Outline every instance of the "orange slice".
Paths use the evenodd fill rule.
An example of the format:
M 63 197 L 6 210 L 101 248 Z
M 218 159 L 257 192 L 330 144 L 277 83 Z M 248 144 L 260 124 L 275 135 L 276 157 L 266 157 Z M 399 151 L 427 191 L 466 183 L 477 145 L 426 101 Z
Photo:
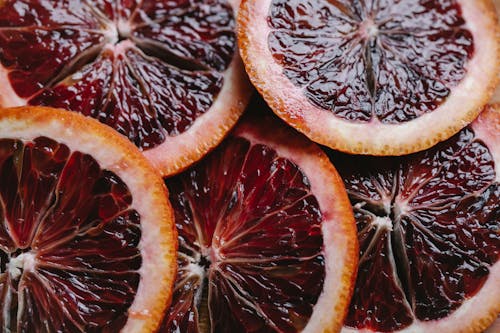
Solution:
M 171 206 L 166 199 L 167 192 L 161 178 L 133 144 L 106 126 L 77 114 L 60 110 L 38 107 L 0 109 L 0 332 L 150 332 L 156 329 L 171 298 L 176 269 L 175 261 L 177 240 Z
M 353 207 L 357 223 L 360 246 L 360 258 L 357 281 L 344 332 L 466 332 L 481 333 L 500 315 L 500 106 L 486 108 L 477 120 L 454 136 L 429 150 L 403 157 L 379 158 L 346 155 L 332 152 L 331 157 L 343 178 Z
M 164 332 L 270 332 L 337 332 L 341 327 L 349 301 L 355 276 L 358 253 L 354 222 L 342 181 L 324 153 L 313 143 L 267 115 L 247 116 L 224 143 L 198 164 L 179 175 L 166 181 L 171 192 L 170 197 L 175 213 L 179 236 L 179 267 L 172 305 L 162 325 Z
M 6 0 L 0 2 L 0 106 L 39 105 L 51 106 L 74 111 L 97 119 L 125 135 L 141 149 L 152 163 L 165 175 L 177 173 L 199 159 L 220 142 L 242 113 L 252 92 L 238 54 L 235 27 L 235 10 L 240 2 L 224 0 L 184 1 L 151 0 L 137 1 L 81 0 L 43 1 Z
M 491 0 L 388 0 L 384 1 L 308 0 L 243 0 L 239 14 L 239 42 L 243 59 L 250 78 L 276 114 L 313 140 L 334 149 L 350 153 L 376 155 L 402 155 L 426 149 L 450 137 L 475 119 L 492 95 L 498 81 L 499 63 L 498 23 L 495 9 Z

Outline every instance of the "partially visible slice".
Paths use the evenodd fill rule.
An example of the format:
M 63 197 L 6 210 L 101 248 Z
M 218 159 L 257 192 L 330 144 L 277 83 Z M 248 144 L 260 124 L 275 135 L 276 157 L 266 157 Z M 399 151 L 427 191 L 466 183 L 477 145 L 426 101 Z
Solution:
M 331 158 L 344 180 L 355 214 L 360 244 L 360 259 L 357 281 L 344 332 L 483 332 L 500 313 L 500 105 L 488 107 L 473 124 L 446 141 L 427 151 L 403 157 L 381 158 L 352 156 L 331 152 Z
M 451 137 L 476 118 L 493 93 L 499 78 L 500 52 L 497 15 L 492 0 L 400 0 L 369 1 L 355 0 L 243 0 L 239 14 L 239 41 L 243 60 L 250 78 L 276 114 L 313 140 L 334 149 L 356 154 L 373 155 L 403 155 L 423 150 Z
M 0 332 L 152 332 L 158 327 L 166 307 L 170 304 L 176 269 L 175 263 L 177 242 L 172 208 L 166 199 L 167 192 L 160 176 L 132 144 L 111 129 L 91 119 L 61 110 L 36 107 L 23 107 L 11 109 L 0 109 Z
M 0 106 L 43 105 L 72 110 L 97 119 L 115 129 L 135 143 L 164 175 L 176 173 L 199 159 L 218 144 L 237 121 L 253 92 L 245 74 L 237 49 L 234 11 L 239 4 L 239 0 L 131 1 L 66 0 L 62 1 L 22 0 L 0 1 Z
M 354 221 L 342 181 L 324 154 L 316 145 L 266 114 L 255 118 L 247 117 L 223 144 L 198 164 L 180 175 L 167 180 L 179 232 L 179 267 L 172 306 L 164 321 L 161 332 L 337 332 L 341 328 L 351 294 L 357 264 L 357 246 Z

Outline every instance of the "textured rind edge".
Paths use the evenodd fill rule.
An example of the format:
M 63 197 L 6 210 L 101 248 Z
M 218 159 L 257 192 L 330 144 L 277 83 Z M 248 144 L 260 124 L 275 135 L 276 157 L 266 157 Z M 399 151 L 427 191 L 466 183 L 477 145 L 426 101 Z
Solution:
M 136 297 L 129 310 L 129 317 L 121 332 L 151 332 L 157 329 L 164 313 L 172 300 L 172 290 L 176 274 L 177 242 L 177 233 L 174 222 L 173 210 L 167 199 L 168 191 L 161 177 L 132 143 L 109 127 L 91 118 L 63 110 L 44 107 L 15 107 L 17 108 L 0 109 L 0 137 L 15 138 L 28 141 L 39 136 L 45 136 L 64 144 L 72 151 L 79 151 L 93 156 L 103 169 L 107 169 L 115 173 L 125 182 L 132 194 L 141 194 L 140 200 L 134 200 L 131 207 L 137 210 L 141 217 L 141 227 L 147 223 L 148 228 L 142 228 L 140 246 L 143 263 L 140 269 L 141 279 Z
M 500 183 L 500 103 L 496 104 L 487 105 L 484 110 L 475 121 L 471 125 L 475 133 L 477 138 L 481 139 L 485 142 L 493 156 L 495 163 L 496 181 Z
M 178 174 L 197 162 L 218 146 L 236 124 L 250 101 L 254 89 L 245 71 L 238 46 L 229 67 L 224 74 L 224 83 L 221 91 L 208 111 L 197 119 L 187 131 L 175 137 L 168 137 L 166 141 L 159 146 L 143 153 L 165 178 Z M 237 17 L 240 0 L 229 0 L 230 5 L 234 8 L 235 17 Z
M 215 99 L 214 103 L 207 112 L 194 121 L 191 127 L 182 134 L 172 137 L 168 137 L 164 143 L 152 149 L 142 152 L 159 171 L 165 177 L 173 176 L 185 170 L 194 163 L 198 161 L 211 151 L 224 139 L 240 118 L 249 102 L 254 90 L 247 77 L 237 49 L 234 58 L 224 76 L 225 80 L 222 90 Z
M 480 333 L 492 325 L 500 314 L 500 259 L 490 269 L 490 275 L 480 291 L 473 297 L 467 300 L 456 310 L 448 317 L 438 320 L 426 322 L 416 321 L 410 326 L 403 330 L 395 331 L 399 333 L 425 333 L 429 332 L 450 333 Z M 493 156 L 496 169 L 496 181 L 500 182 L 500 104 L 494 104 L 492 105 L 487 105 L 484 110 L 479 116 L 471 125 L 477 138 L 483 141 L 488 147 Z M 341 333 L 374 333 L 375 331 L 364 329 L 355 329 L 344 327 Z M 500 333 L 494 331 L 490 333 Z
M 288 127 L 270 115 L 260 115 L 256 117 L 247 113 L 236 127 L 232 136 L 245 138 L 254 144 L 263 144 L 272 148 L 281 156 L 295 163 L 307 176 L 311 186 L 311 191 L 317 199 L 324 218 L 322 226 L 324 244 L 333 244 L 324 248 L 326 267 L 326 272 L 323 292 L 318 300 L 308 323 L 303 333 L 339 332 L 347 314 L 356 279 L 359 250 L 356 228 L 353 212 L 342 179 L 324 152 L 314 143 L 301 134 Z
M 499 333 L 500 331 L 500 314 L 499 317 L 497 319 L 484 333 Z
M 231 64 L 224 73 L 224 83 L 221 91 L 215 98 L 214 103 L 204 114 L 197 118 L 190 128 L 181 134 L 169 137 L 160 145 L 151 149 L 142 152 L 146 157 L 164 177 L 173 176 L 183 171 L 202 158 L 217 146 L 224 139 L 240 118 L 249 102 L 254 90 L 245 72 L 238 47 L 236 49 Z M 8 70 L 0 65 L 0 107 L 12 107 L 25 105 L 29 101 L 18 96 L 12 88 L 8 78 Z M 228 0 L 234 10 L 236 18 L 240 0 Z
M 283 74 L 280 65 L 275 62 L 267 44 L 267 37 L 270 30 L 266 20 L 271 0 L 242 0 L 238 20 L 238 31 L 240 52 L 251 81 L 277 115 L 313 140 L 334 149 L 349 153 L 384 156 L 408 154 L 427 149 L 455 134 L 474 120 L 492 96 L 500 78 L 497 74 L 500 64 L 500 29 L 494 4 L 491 0 L 458 0 L 464 9 L 465 16 L 475 39 L 482 51 L 480 56 L 475 55 L 468 65 L 473 64 L 474 73 L 469 73 L 453 91 L 451 96 L 438 109 L 415 120 L 401 125 L 373 125 L 357 124 L 340 119 L 325 111 L 310 104 L 303 95 L 302 90 L 294 86 Z M 471 18 L 467 17 L 468 13 L 481 16 Z

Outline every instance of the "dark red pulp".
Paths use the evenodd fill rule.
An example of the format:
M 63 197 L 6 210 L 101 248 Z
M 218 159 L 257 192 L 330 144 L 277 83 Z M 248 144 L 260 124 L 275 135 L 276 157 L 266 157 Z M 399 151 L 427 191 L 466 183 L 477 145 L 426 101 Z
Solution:
M 121 132 L 142 149 L 154 148 L 164 142 L 167 137 L 183 134 L 198 117 L 209 110 L 223 85 L 223 72 L 229 65 L 236 49 L 233 10 L 226 0 L 128 1 L 91 0 L 30 1 L 6 0 L 0 8 L 0 62 L 9 72 L 8 77 L 15 92 L 33 105 L 45 105 L 73 110 L 95 118 Z
M 299 332 L 305 327 L 323 287 L 325 268 L 322 251 L 323 243 L 321 227 L 322 215 L 317 201 L 311 191 L 308 179 L 294 163 L 277 155 L 276 151 L 264 145 L 252 144 L 245 139 L 232 137 L 199 164 L 177 177 L 167 180 L 179 233 L 179 268 L 172 306 L 163 323 L 162 332 L 200 332 L 200 325 L 205 325 L 210 316 L 211 332 Z M 204 292 L 208 293 L 208 310 L 203 302 Z
M 452 88 L 458 85 L 466 74 L 466 67 L 474 52 L 473 38 L 464 21 L 461 7 L 456 0 L 273 0 L 269 9 L 268 24 L 272 28 L 267 41 L 275 60 L 283 66 L 284 75 L 297 86 L 303 88 L 304 93 L 311 103 L 323 109 L 330 111 L 340 118 L 357 122 L 368 122 L 376 120 L 390 125 L 412 120 L 439 107 L 449 95 Z
M 425 152 L 398 158 L 377 158 L 350 156 L 338 153 L 331 153 L 332 159 L 344 179 L 355 213 L 360 244 L 360 264 L 354 295 L 346 324 L 353 327 L 370 329 L 385 332 L 400 330 L 408 326 L 417 319 L 421 321 L 437 320 L 448 316 L 468 299 L 476 294 L 489 276 L 489 269 L 500 259 L 500 185 L 496 180 L 494 160 L 486 144 L 475 136 L 474 131 L 468 128 L 462 131 L 451 139 Z
M 141 235 L 140 218 L 137 212 L 130 208 L 132 197 L 127 187 L 117 175 L 101 168 L 91 156 L 77 152 L 71 152 L 67 146 L 44 137 L 40 137 L 30 142 L 0 138 L 0 332 L 118 332 L 124 325 L 128 316 L 127 311 L 135 298 L 140 278 L 138 271 L 142 261 L 138 247 Z

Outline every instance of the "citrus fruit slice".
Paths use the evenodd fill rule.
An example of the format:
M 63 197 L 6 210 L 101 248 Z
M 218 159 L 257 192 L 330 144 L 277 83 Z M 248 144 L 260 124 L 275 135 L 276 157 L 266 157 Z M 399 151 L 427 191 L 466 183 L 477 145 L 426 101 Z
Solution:
M 176 268 L 176 234 L 172 210 L 166 198 L 166 189 L 161 178 L 133 144 L 109 128 L 94 120 L 67 111 L 38 107 L 0 109 L 0 332 L 151 332 L 159 326 L 165 308 L 170 304 Z
M 247 80 L 237 49 L 234 9 L 239 1 L 217 0 L 185 0 L 181 1 L 153 0 L 134 1 L 72 0 L 45 1 L 41 0 L 6 0 L 0 2 L 0 106 L 37 105 L 52 106 L 74 111 L 93 117 L 117 130 L 135 143 L 164 175 L 175 173 L 197 160 L 218 144 L 242 113 L 252 90 Z
M 476 118 L 493 93 L 496 84 L 499 61 L 498 27 L 495 9 L 491 0 L 386 0 L 382 1 L 312 0 L 243 0 L 239 12 L 239 40 L 242 57 L 251 80 L 275 112 L 291 125 L 318 143 L 349 153 L 377 155 L 402 155 L 426 149 L 452 136 Z
M 476 121 L 451 138 L 429 150 L 403 157 L 370 157 L 350 156 L 339 153 L 331 153 L 331 157 L 345 182 L 357 223 L 360 254 L 358 277 L 344 332 L 358 331 L 367 332 L 481 332 L 491 325 L 500 312 L 500 107 L 494 106 L 486 109 Z
M 324 153 L 313 143 L 273 119 L 264 115 L 254 120 L 247 118 L 226 141 L 200 163 L 178 176 L 167 180 L 179 235 L 179 267 L 171 309 L 165 318 L 162 327 L 165 332 L 334 332 L 341 328 L 352 291 L 358 255 L 354 221 L 342 181 Z

